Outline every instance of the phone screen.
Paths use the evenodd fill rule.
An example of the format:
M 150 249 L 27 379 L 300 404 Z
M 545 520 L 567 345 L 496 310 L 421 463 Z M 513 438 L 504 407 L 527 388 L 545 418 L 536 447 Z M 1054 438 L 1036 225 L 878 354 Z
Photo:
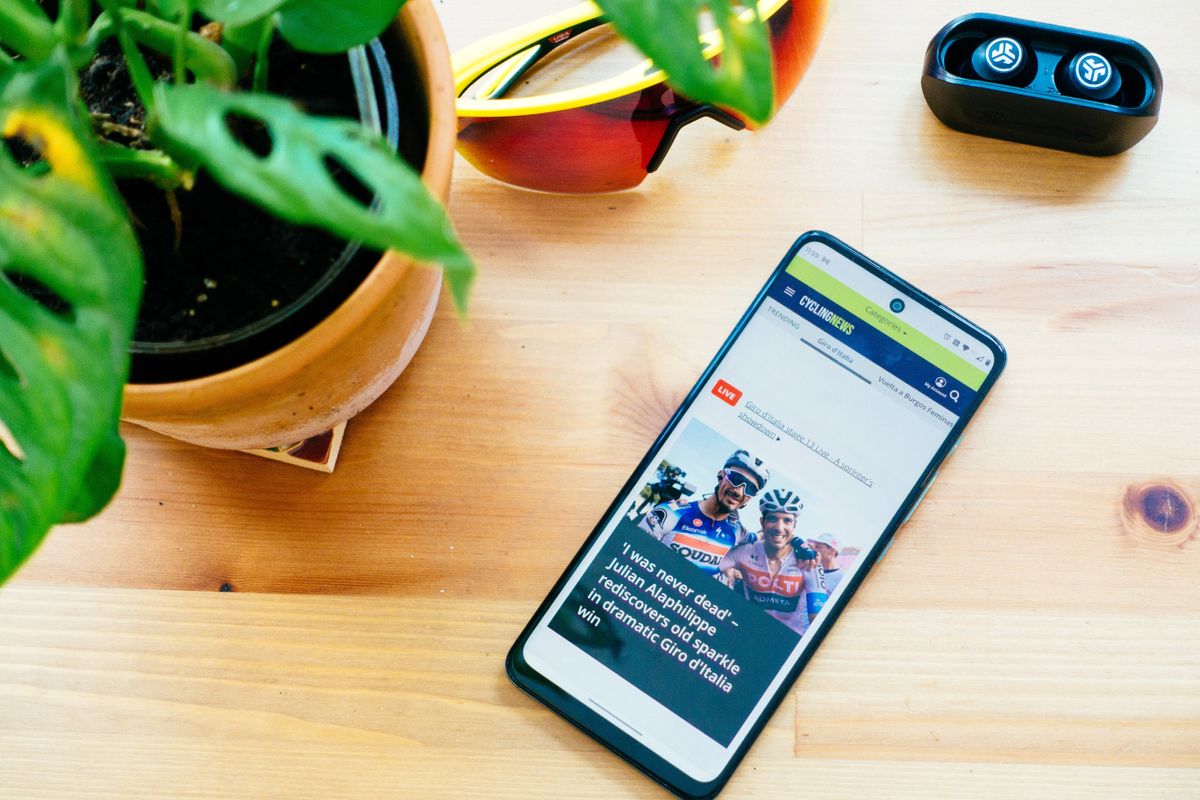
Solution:
M 883 550 L 893 532 L 936 475 L 933 470 L 1003 365 L 1004 353 L 996 340 L 827 235 L 810 233 L 798 241 L 634 477 L 517 647 L 525 666 L 691 779 L 703 783 L 719 777 L 757 726 L 824 626 Z

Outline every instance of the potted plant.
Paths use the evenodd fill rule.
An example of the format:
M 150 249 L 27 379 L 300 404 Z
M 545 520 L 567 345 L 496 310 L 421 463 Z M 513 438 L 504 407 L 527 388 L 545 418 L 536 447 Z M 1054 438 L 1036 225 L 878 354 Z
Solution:
M 384 140 L 354 121 L 305 114 L 291 101 L 265 92 L 279 48 L 304 54 L 346 53 L 372 40 L 392 24 L 405 0 L 198 0 L 0 1 L 0 347 L 0 577 L 9 575 L 55 522 L 83 519 L 103 508 L 118 484 L 125 449 L 116 431 L 121 408 L 133 420 L 198 443 L 229 447 L 268 446 L 320 431 L 360 410 L 395 378 L 424 333 L 437 296 L 440 274 L 414 267 L 400 254 L 443 266 L 460 308 L 473 270 L 435 196 L 446 192 L 452 155 L 453 103 L 446 46 L 427 0 L 401 10 L 396 38 L 409 42 L 411 59 L 429 98 L 405 110 L 436 137 L 419 146 L 433 194 Z M 387 252 L 330 315 L 285 344 L 248 362 L 208 374 L 132 387 L 123 395 L 144 270 L 128 192 L 118 193 L 117 179 L 150 181 L 180 228 L 188 229 L 196 217 L 181 214 L 177 200 L 206 181 L 297 226 L 315 227 Z M 127 76 L 128 98 L 116 79 L 85 106 L 81 90 L 103 60 Z M 237 268 L 264 280 L 262 265 L 250 260 Z
M 420 342 L 436 302 L 441 276 L 407 260 L 441 264 L 461 310 L 473 270 L 435 197 L 446 195 L 454 137 L 453 78 L 429 0 L 125 0 L 0 0 L 0 246 L 0 582 L 19 566 L 54 523 L 84 520 L 104 507 L 119 484 L 125 449 L 116 429 L 119 416 L 198 444 L 239 449 L 274 445 L 320 432 L 358 412 L 391 384 Z M 204 179 L 294 225 L 319 227 L 343 239 L 387 251 L 327 316 L 252 360 L 193 375 L 166 370 L 166 378 L 125 385 L 142 288 L 143 264 L 129 192 L 118 193 L 117 180 L 148 180 L 167 200 L 169 234 L 188 226 L 178 202 Z M 362 124 L 303 114 L 293 103 L 267 93 L 279 42 L 301 53 L 353 52 L 388 27 L 402 5 L 399 25 L 425 84 L 430 135 L 424 149 L 425 183 Z M 770 56 L 766 28 L 735 0 L 600 0 L 618 30 L 658 62 L 690 97 L 738 108 L 751 120 L 764 121 L 771 113 Z M 128 74 L 131 112 L 120 119 L 81 100 L 80 75 L 114 53 Z M 698 45 L 700 10 L 710 13 L 727 40 L 717 69 Z M 374 113 L 363 97 L 378 80 L 353 79 L 363 123 Z M 264 280 L 253 261 L 236 265 L 256 282 Z

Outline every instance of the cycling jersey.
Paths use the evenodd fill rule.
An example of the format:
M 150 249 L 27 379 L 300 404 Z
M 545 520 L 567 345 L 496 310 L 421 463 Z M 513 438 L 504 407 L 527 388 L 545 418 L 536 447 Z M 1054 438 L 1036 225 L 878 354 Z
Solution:
M 639 524 L 640 528 L 654 536 L 704 571 L 716 577 L 720 577 L 719 565 L 722 559 L 730 549 L 746 540 L 746 531 L 734 514 L 722 520 L 715 520 L 700 510 L 700 501 L 687 502 L 674 501 L 661 504 L 652 509 Z
M 827 595 L 820 566 L 803 570 L 792 552 L 783 559 L 777 574 L 772 579 L 764 544 L 761 540 L 734 548 L 720 561 L 719 570 L 736 569 L 741 573 L 744 596 L 763 610 L 801 635 L 808 629 L 811 617 L 819 611 Z
M 842 570 L 836 568 L 822 573 L 823 574 L 827 590 L 831 595 L 841 580 L 844 574 Z

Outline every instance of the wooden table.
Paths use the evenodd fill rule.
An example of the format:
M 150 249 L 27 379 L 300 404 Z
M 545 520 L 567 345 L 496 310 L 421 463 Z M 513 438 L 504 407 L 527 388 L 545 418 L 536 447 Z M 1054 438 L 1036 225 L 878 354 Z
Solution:
M 1125 156 L 1094 159 L 963 135 L 942 127 L 927 110 L 917 82 L 926 43 L 945 22 L 978 6 L 961 0 L 902 3 L 838 3 L 812 71 L 775 123 L 756 135 L 696 124 L 642 189 L 612 196 L 558 197 L 511 190 L 458 163 L 451 211 L 482 269 L 467 326 L 443 310 L 412 366 L 386 396 L 350 425 L 338 472 L 327 477 L 233 453 L 202 451 L 130 427 L 128 470 L 118 500 L 92 524 L 60 528 L 0 596 L 0 798 L 658 797 L 652 784 L 510 686 L 501 665 L 507 647 L 793 237 L 809 227 L 829 229 L 995 332 L 1010 347 L 1011 366 L 931 493 L 794 688 L 728 788 L 728 797 L 1200 797 L 1200 415 L 1200 149 L 1200 5 L 1182 0 L 1127 4 L 993 2 L 988 10 L 1128 35 L 1146 44 L 1160 60 L 1167 82 L 1161 124 Z M 569 0 L 438 1 L 453 48 L 566 4 Z M 1147 522 L 1141 489 L 1170 486 L 1158 504 Z M 1178 533 L 1163 532 L 1162 513 L 1186 520 Z

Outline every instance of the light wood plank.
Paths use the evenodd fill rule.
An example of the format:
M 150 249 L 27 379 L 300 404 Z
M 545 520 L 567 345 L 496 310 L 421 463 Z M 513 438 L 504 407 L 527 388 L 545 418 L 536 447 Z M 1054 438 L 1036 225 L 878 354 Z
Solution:
M 169 784 L 175 797 L 205 797 L 235 787 L 245 797 L 371 796 L 398 789 L 414 797 L 448 797 L 490 785 L 499 797 L 645 797 L 645 780 L 513 688 L 501 672 L 501 656 L 529 611 L 521 602 L 319 597 L 8 587 L 0 595 L 0 740 L 9 756 L 0 766 L 0 784 L 30 797 L 153 797 Z M 1192 644 L 1199 632 L 1194 616 L 1087 615 L 863 609 L 857 604 L 797 685 L 797 737 L 779 714 L 729 791 L 734 796 L 777 787 L 782 764 L 798 757 L 790 780 L 831 770 L 830 789 L 836 797 L 894 785 L 899 796 L 929 786 L 931 796 L 949 796 L 969 785 L 990 797 L 1015 784 L 1034 797 L 1079 796 L 1103 786 L 1114 796 L 1173 796 L 1198 783 L 1196 742 L 1200 741 L 1200 657 Z M 72 769 L 54 769 L 65 750 Z M 586 773 L 586 782 L 561 780 Z

